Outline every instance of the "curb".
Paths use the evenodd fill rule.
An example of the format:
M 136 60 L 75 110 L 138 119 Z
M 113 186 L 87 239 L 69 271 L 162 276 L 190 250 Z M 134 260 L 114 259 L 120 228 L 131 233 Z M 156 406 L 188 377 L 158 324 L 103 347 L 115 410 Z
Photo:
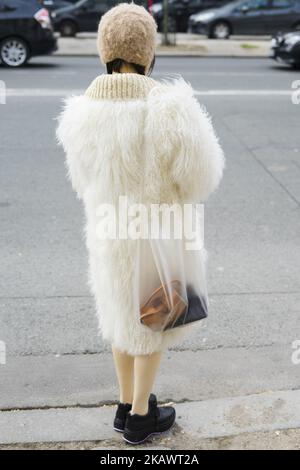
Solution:
M 197 57 L 197 58 L 220 59 L 234 59 L 232 58 L 239 59 L 270 59 L 269 55 L 234 55 L 236 54 L 228 55 L 218 55 L 198 53 L 191 54 L 191 53 L 187 54 L 183 53 L 176 53 L 172 54 L 168 53 L 164 54 L 165 53 L 157 53 L 155 57 L 179 58 L 183 57 L 188 58 L 192 58 Z M 94 58 L 98 58 L 98 54 L 88 53 L 61 53 L 57 52 L 52 56 L 65 57 L 69 57 L 67 58 L 74 57 L 81 58 L 85 57 Z
M 176 45 L 166 46 L 159 42 L 157 43 L 156 54 L 157 57 L 231 57 L 239 57 L 246 58 L 251 57 L 255 58 L 268 56 L 270 52 L 270 40 L 260 40 L 257 38 L 250 38 L 236 39 L 221 41 L 184 37 L 179 37 Z M 58 50 L 54 55 L 82 57 L 84 56 L 93 57 L 98 57 L 98 52 L 96 46 L 96 36 L 92 36 L 86 37 L 83 36 L 74 38 L 62 38 L 58 37 Z
M 200 439 L 213 439 L 222 437 L 237 436 L 244 433 L 266 432 L 278 430 L 300 429 L 300 390 L 295 391 L 275 392 L 221 399 L 176 404 L 177 418 L 177 424 L 169 434 L 168 440 L 171 446 L 177 435 L 181 439 L 183 434 L 188 441 L 196 442 Z M 62 442 L 109 441 L 111 445 L 124 446 L 122 438 L 119 434 L 113 431 L 112 424 L 116 406 L 101 406 L 103 407 L 52 409 L 44 410 L 4 411 L 0 412 L 0 444 Z

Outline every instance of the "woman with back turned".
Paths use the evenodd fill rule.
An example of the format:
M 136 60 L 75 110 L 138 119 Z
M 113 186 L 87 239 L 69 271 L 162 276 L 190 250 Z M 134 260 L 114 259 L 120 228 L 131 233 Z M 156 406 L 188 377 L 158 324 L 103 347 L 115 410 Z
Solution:
M 114 422 L 114 428 L 122 433 L 125 440 L 133 445 L 143 442 L 151 435 L 169 430 L 175 421 L 175 410 L 172 406 L 159 407 L 155 395 L 151 393 L 163 350 L 195 332 L 195 323 L 181 327 L 155 331 L 140 320 L 136 307 L 136 297 L 141 277 L 152 280 L 144 261 L 145 272 L 136 273 L 137 239 L 101 239 L 97 233 L 97 209 L 102 204 L 111 204 L 118 208 L 120 196 L 126 196 L 131 202 L 179 204 L 203 202 L 218 185 L 222 176 L 224 157 L 208 115 L 199 104 L 190 85 L 182 77 L 157 81 L 149 77 L 154 64 L 157 27 L 153 18 L 143 7 L 133 4 L 122 3 L 107 12 L 100 21 L 98 37 L 98 50 L 107 72 L 100 75 L 92 82 L 83 95 L 69 98 L 60 117 L 57 135 L 64 148 L 69 175 L 74 189 L 84 204 L 86 217 L 86 242 L 89 254 L 90 285 L 96 301 L 100 332 L 103 338 L 111 344 L 120 391 L 120 400 Z

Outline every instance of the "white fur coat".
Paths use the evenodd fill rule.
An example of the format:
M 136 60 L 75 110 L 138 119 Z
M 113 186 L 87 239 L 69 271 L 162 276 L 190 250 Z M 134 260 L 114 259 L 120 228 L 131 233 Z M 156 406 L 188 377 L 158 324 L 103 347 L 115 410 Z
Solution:
M 185 327 L 162 333 L 154 332 L 140 323 L 135 307 L 134 293 L 137 289 L 134 264 L 137 249 L 135 240 L 99 240 L 96 233 L 96 210 L 100 203 L 118 204 L 119 195 L 127 195 L 131 200 L 139 197 L 141 180 L 144 174 L 143 200 L 147 202 L 166 203 L 202 202 L 215 190 L 221 180 L 224 164 L 224 157 L 209 116 L 199 104 L 190 85 L 181 78 L 165 80 L 161 83 L 145 77 L 153 82 L 146 97 L 139 96 L 121 99 L 112 99 L 109 93 L 97 99 L 88 94 L 68 98 L 59 120 L 57 136 L 65 151 L 68 173 L 74 189 L 84 204 L 86 216 L 86 241 L 89 254 L 90 286 L 96 300 L 100 331 L 104 339 L 130 354 L 147 354 L 163 349 L 184 337 L 194 326 Z M 131 80 L 142 80 L 137 77 Z

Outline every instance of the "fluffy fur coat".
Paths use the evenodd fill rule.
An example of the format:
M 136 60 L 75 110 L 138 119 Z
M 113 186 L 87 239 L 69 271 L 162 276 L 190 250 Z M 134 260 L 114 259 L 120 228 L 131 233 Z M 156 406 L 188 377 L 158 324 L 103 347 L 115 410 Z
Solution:
M 222 176 L 224 157 L 209 116 L 199 104 L 190 85 L 181 78 L 171 79 L 160 82 L 133 74 L 115 74 L 119 76 L 99 76 L 85 94 L 67 99 L 59 121 L 57 136 L 65 151 L 68 173 L 74 189 L 84 204 L 86 216 L 86 242 L 89 254 L 90 287 L 96 299 L 99 328 L 103 338 L 121 350 L 133 355 L 150 353 L 161 350 L 180 340 L 193 329 L 194 325 L 162 333 L 154 332 L 140 323 L 135 306 L 135 293 L 138 287 L 134 266 L 137 247 L 135 240 L 98 240 L 96 209 L 102 203 L 118 204 L 119 195 L 127 195 L 131 201 L 140 198 L 141 184 L 143 180 L 143 202 L 168 203 L 202 202 L 216 189 Z

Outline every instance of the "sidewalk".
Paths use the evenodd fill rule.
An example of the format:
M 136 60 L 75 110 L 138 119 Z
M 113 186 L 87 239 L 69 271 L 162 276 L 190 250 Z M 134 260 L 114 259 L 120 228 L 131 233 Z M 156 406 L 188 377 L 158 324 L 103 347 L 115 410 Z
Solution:
M 229 57 L 268 57 L 270 52 L 270 37 L 234 37 L 228 40 L 216 40 L 208 39 L 204 36 L 189 34 L 178 33 L 176 36 L 176 45 L 166 46 L 161 46 L 161 38 L 158 34 L 157 52 L 156 56 L 184 56 L 188 55 L 197 56 L 209 56 L 216 57 L 220 56 Z M 58 47 L 57 55 L 94 56 L 98 55 L 96 45 L 96 34 L 92 33 L 83 33 L 74 38 L 58 38 Z M 174 38 L 170 35 L 171 42 Z
M 280 345 L 240 348 L 238 354 L 235 348 L 231 348 L 196 351 L 169 351 L 164 358 L 155 389 L 161 403 L 175 403 L 177 414 L 177 424 L 170 433 L 147 444 L 146 448 L 167 449 L 257 449 L 300 448 L 300 377 L 295 366 L 290 359 L 290 348 Z M 110 352 L 97 354 L 8 357 L 6 366 L 1 370 L 0 407 L 0 448 L 62 448 L 73 449 L 78 448 L 127 449 L 120 435 L 114 432 L 111 425 L 117 399 L 117 392 L 114 368 Z M 170 369 L 170 361 L 177 364 L 176 371 Z
M 268 393 L 230 398 L 181 403 L 176 405 L 177 415 L 177 422 L 173 429 L 162 437 L 157 437 L 142 447 L 160 450 L 169 449 L 237 449 L 280 449 L 300 449 L 300 390 L 280 392 Z M 43 447 L 54 448 L 77 448 L 75 443 L 79 443 L 79 448 L 102 449 L 131 449 L 112 428 L 112 422 L 116 406 L 103 406 L 87 408 L 74 407 L 74 408 L 17 411 L 0 412 L 0 443 L 4 444 L 0 448 L 13 448 L 13 443 L 23 443 L 15 447 L 39 448 Z M 41 447 L 38 443 L 43 443 Z

